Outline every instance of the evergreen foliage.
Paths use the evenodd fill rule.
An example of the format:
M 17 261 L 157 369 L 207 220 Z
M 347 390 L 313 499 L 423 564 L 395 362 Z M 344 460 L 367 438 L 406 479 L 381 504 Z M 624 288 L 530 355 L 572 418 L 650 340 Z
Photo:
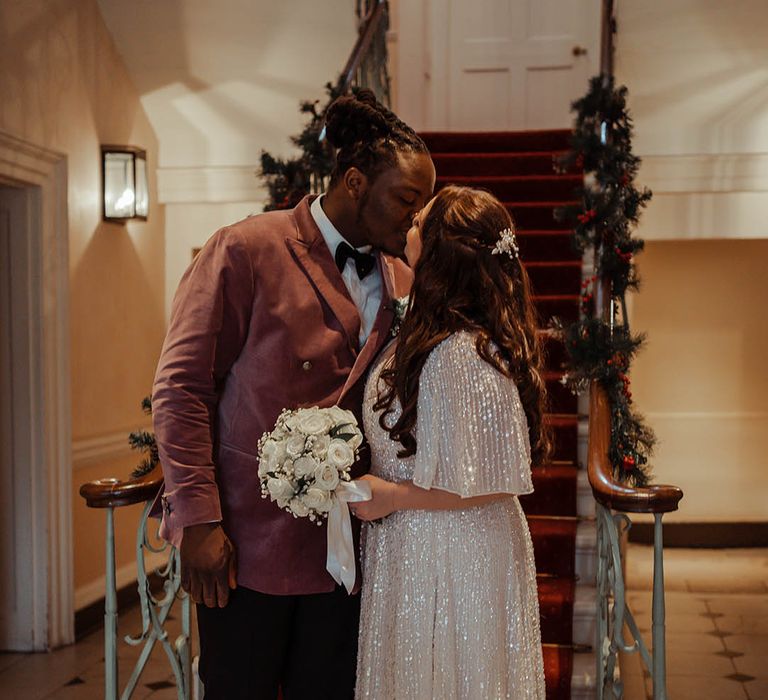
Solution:
M 574 233 L 573 244 L 581 254 L 590 250 L 594 253 L 595 276 L 583 283 L 580 320 L 568 326 L 556 324 L 563 338 L 568 357 L 564 382 L 575 392 L 585 391 L 593 379 L 600 382 L 608 395 L 612 420 L 610 455 L 616 479 L 640 486 L 647 484 L 650 478 L 650 459 L 655 441 L 653 432 L 633 406 L 629 375 L 631 361 L 644 342 L 644 336 L 630 332 L 626 309 L 626 293 L 640 286 L 633 257 L 643 249 L 644 242 L 631 234 L 652 195 L 648 189 L 639 190 L 634 183 L 641 160 L 632 153 L 633 124 L 626 105 L 627 88 L 614 86 L 614 78 L 602 75 L 591 79 L 587 94 L 571 106 L 577 115 L 569 152 L 556 160 L 556 168 L 562 172 L 579 169 L 584 171 L 584 184 L 577 193 L 577 204 L 556 210 L 556 218 L 572 223 Z M 598 317 L 594 304 L 595 285 L 606 279 L 611 303 L 611 318 Z

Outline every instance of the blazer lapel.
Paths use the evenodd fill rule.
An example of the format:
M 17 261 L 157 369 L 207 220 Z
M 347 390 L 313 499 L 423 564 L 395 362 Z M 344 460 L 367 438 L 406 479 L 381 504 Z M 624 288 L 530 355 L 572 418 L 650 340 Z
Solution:
M 346 287 L 322 235 L 317 226 L 310 212 L 309 206 L 311 201 L 311 197 L 305 197 L 294 210 L 298 238 L 286 238 L 286 242 L 293 256 L 301 267 L 317 291 L 323 298 L 343 328 L 351 350 L 357 355 L 359 347 L 360 319 L 359 312 Z
M 371 333 L 357 358 L 343 387 L 337 403 L 340 403 L 344 396 L 355 384 L 366 371 L 381 349 L 391 338 L 391 330 L 394 319 L 393 297 L 392 292 L 396 289 L 395 276 L 392 263 L 386 255 L 380 254 L 378 258 L 383 282 L 382 289 L 382 300 Z

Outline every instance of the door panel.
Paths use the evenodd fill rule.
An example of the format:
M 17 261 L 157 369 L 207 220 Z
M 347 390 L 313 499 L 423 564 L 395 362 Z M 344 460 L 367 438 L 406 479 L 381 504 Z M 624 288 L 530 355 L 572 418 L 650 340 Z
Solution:
M 455 130 L 512 130 L 566 128 L 571 126 L 570 103 L 586 91 L 588 77 L 598 70 L 600 0 L 485 0 L 476 3 L 465 0 L 435 0 L 431 5 L 429 40 L 430 63 L 446 70 L 432 70 L 434 79 L 428 82 L 428 128 Z

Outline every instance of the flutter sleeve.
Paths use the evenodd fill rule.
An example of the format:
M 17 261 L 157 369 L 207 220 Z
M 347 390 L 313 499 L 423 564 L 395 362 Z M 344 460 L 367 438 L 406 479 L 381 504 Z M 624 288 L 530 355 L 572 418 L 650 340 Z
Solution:
M 474 335 L 459 333 L 449 337 L 434 349 L 425 363 L 420 378 L 416 429 L 417 449 L 414 459 L 413 483 L 423 489 L 438 488 L 466 497 L 498 493 L 523 494 L 532 492 L 528 425 L 515 382 L 485 362 L 476 352 Z

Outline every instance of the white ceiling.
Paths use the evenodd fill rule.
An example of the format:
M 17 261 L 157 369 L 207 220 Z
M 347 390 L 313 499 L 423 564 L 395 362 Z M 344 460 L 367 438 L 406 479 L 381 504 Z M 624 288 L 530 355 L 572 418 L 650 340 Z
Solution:
M 303 122 L 297 109 L 300 100 L 322 98 L 324 84 L 337 78 L 357 37 L 353 0 L 100 0 L 102 14 L 137 88 L 160 143 L 160 168 L 239 167 L 256 165 L 262 147 L 278 154 L 292 151 L 287 137 L 299 131 Z

